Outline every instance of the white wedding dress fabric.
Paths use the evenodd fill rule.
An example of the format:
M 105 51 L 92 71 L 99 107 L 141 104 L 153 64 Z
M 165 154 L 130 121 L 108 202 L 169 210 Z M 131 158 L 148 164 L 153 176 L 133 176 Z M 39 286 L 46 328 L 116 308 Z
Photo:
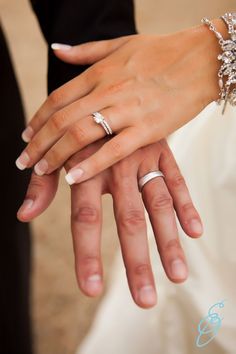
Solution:
M 148 221 L 148 232 L 150 244 L 150 249 L 158 294 L 158 305 L 148 310 L 141 309 L 134 304 L 128 289 L 124 268 L 120 253 L 117 256 L 111 278 L 110 286 L 97 312 L 91 329 L 76 354 L 200 354 L 236 354 L 236 348 L 236 109 L 228 106 L 225 115 L 221 116 L 221 108 L 213 102 L 192 121 L 170 137 L 169 143 L 188 185 L 194 202 L 202 218 L 204 226 L 204 233 L 202 238 L 195 240 L 190 238 L 179 228 L 180 238 L 185 251 L 189 267 L 189 278 L 184 284 L 173 284 L 165 276 L 156 247 L 151 226 Z M 198 335 L 198 325 L 201 319 L 206 316 L 210 307 L 216 303 L 225 299 L 224 307 L 219 310 L 220 317 L 223 317 L 218 333 L 203 349 L 196 346 L 196 339 Z

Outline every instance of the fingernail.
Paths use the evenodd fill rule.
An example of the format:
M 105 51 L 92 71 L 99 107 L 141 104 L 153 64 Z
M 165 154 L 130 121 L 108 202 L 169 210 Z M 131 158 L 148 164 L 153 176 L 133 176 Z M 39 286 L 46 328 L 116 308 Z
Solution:
M 37 175 L 40 176 L 44 175 L 47 172 L 48 168 L 48 162 L 44 159 L 40 160 L 34 167 L 34 170 Z
M 83 175 L 84 171 L 81 169 L 73 169 L 75 170 L 71 170 L 65 177 L 66 180 L 69 185 L 71 185 L 79 181 L 80 177 Z
M 30 142 L 30 141 L 32 138 L 34 134 L 34 133 L 33 129 L 29 126 L 23 131 L 21 136 L 23 141 L 27 143 Z
M 26 168 L 30 160 L 29 156 L 26 152 L 22 152 L 22 153 L 15 162 L 18 169 L 23 170 Z
M 187 269 L 185 263 L 180 259 L 175 259 L 171 264 L 171 274 L 174 279 L 185 279 L 187 276 Z
M 153 287 L 153 286 L 150 285 L 142 287 L 139 291 L 139 301 L 143 304 L 144 304 L 148 306 L 152 306 L 156 304 L 156 293 Z
M 101 289 L 101 280 L 102 280 L 100 275 L 99 274 L 95 274 L 87 278 L 86 283 L 86 290 L 92 293 L 95 292 L 100 291 Z
M 52 42 L 51 47 L 53 50 L 58 50 L 69 51 L 72 47 L 73 46 L 65 44 L 57 43 L 53 43 Z
M 31 208 L 32 208 L 34 201 L 31 199 L 25 199 L 22 205 L 18 211 L 18 213 L 22 214 L 29 210 Z
M 192 219 L 190 223 L 190 226 L 193 232 L 200 235 L 203 233 L 203 229 L 202 225 L 198 219 Z

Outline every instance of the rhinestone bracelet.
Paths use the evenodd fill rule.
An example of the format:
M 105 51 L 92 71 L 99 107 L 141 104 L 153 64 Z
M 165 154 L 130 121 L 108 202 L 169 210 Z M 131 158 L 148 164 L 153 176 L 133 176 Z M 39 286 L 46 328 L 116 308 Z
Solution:
M 221 66 L 218 73 L 220 93 L 219 94 L 220 97 L 217 101 L 218 104 L 224 103 L 222 114 L 224 114 L 228 101 L 232 106 L 236 106 L 236 88 L 231 86 L 236 84 L 236 13 L 227 13 L 221 17 L 221 18 L 227 26 L 230 39 L 225 40 L 221 34 L 217 30 L 213 23 L 209 19 L 205 18 L 202 19 L 201 22 L 207 25 L 211 31 L 215 34 L 219 42 L 222 52 L 218 57 L 221 62 Z

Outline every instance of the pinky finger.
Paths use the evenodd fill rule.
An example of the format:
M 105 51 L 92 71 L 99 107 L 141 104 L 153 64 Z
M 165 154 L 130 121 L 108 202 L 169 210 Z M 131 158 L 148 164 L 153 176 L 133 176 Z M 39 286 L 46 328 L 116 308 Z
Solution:
M 66 181 L 71 185 L 75 183 L 79 183 L 91 178 L 129 155 L 135 151 L 140 147 L 140 141 L 136 140 L 139 133 L 139 129 L 132 127 L 124 130 L 116 136 L 103 145 L 97 152 L 87 159 L 82 162 L 78 165 L 71 169 L 66 176 Z

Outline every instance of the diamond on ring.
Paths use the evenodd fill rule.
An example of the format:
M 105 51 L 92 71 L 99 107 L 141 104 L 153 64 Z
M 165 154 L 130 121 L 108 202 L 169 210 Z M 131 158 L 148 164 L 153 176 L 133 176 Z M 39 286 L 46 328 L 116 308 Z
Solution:
M 105 131 L 107 135 L 112 135 L 113 133 L 112 129 L 111 128 L 105 119 L 103 115 L 99 112 L 96 112 L 92 113 L 93 118 L 96 123 L 101 125 Z

